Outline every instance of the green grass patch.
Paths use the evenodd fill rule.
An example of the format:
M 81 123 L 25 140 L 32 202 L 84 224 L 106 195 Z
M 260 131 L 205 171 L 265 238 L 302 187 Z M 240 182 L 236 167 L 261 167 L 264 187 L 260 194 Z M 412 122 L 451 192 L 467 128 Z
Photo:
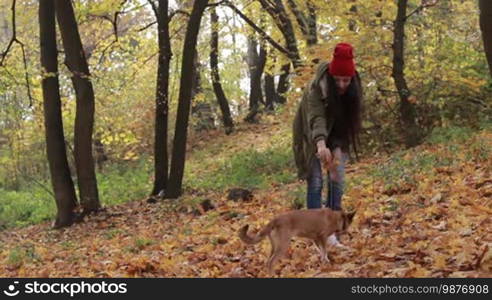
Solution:
M 414 173 L 427 173 L 435 166 L 438 159 L 435 154 L 421 152 L 419 153 L 411 154 L 409 158 L 407 156 L 408 151 L 400 151 L 391 156 L 391 158 L 386 162 L 380 165 L 375 166 L 372 170 L 371 173 L 374 177 L 382 179 L 389 182 L 396 179 L 407 181 L 411 181 Z
M 0 230 L 15 227 L 20 227 L 38 223 L 49 220 L 54 220 L 56 213 L 56 204 L 52 192 L 51 182 L 48 179 L 43 181 L 39 180 L 36 184 L 26 184 L 21 187 L 19 191 L 6 190 L 0 188 Z M 102 205 L 109 206 L 123 203 L 131 200 L 140 199 L 149 194 L 152 182 L 150 177 L 151 171 L 151 166 L 145 159 L 139 161 L 123 164 L 108 165 L 107 168 L 97 174 L 99 196 Z M 74 182 L 77 191 L 76 181 L 74 181 Z
M 38 255 L 35 251 L 34 245 L 33 245 L 29 243 L 23 245 L 17 246 L 11 249 L 7 257 L 6 263 L 11 266 L 19 267 L 21 265 L 25 262 L 31 262 L 36 260 L 40 260 Z
M 411 187 L 419 186 L 415 178 L 417 174 L 433 174 L 436 168 L 441 167 L 456 166 L 467 161 L 484 162 L 489 161 L 492 155 L 492 151 L 489 146 L 489 143 L 478 135 L 476 130 L 465 127 L 450 127 L 448 128 L 436 128 L 427 139 L 428 145 L 441 145 L 435 152 L 419 150 L 415 148 L 394 153 L 385 163 L 375 166 L 371 170 L 370 175 L 377 179 L 382 180 L 386 191 L 402 191 Z
M 296 187 L 294 191 L 289 195 L 290 201 L 290 207 L 294 209 L 301 209 L 306 207 L 306 187 L 303 183 L 303 185 Z
M 141 237 L 136 237 L 134 240 L 132 245 L 125 246 L 123 250 L 127 252 L 136 254 L 137 253 L 144 249 L 148 246 L 154 245 L 157 242 L 153 240 Z
M 220 160 L 216 158 L 217 163 L 213 164 L 205 161 L 200 162 L 200 165 L 207 166 L 202 172 L 193 172 L 194 166 L 191 165 L 186 176 L 187 185 L 195 189 L 214 190 L 224 190 L 230 187 L 237 187 L 250 189 L 255 188 L 266 188 L 273 182 L 280 184 L 289 183 L 295 181 L 295 166 L 292 151 L 290 147 L 277 147 L 275 148 L 269 148 L 263 151 L 259 151 L 253 148 L 250 148 Z
M 132 162 L 125 164 L 117 164 L 108 166 L 105 170 L 97 175 L 99 195 L 103 205 L 109 206 L 124 203 L 131 200 L 141 199 L 149 195 L 152 186 L 152 182 L 151 178 L 152 168 L 151 164 L 144 159 L 142 159 L 136 162 Z
M 386 162 L 380 165 L 374 166 L 370 173 L 376 180 L 382 180 L 384 185 L 384 191 L 391 193 L 407 190 L 412 187 L 419 186 L 415 175 L 422 174 L 428 174 L 434 172 L 434 168 L 438 161 L 438 157 L 434 154 L 424 152 L 408 155 L 407 156 L 408 151 L 401 151 L 391 156 L 391 158 Z
M 441 127 L 437 127 L 433 129 L 431 134 L 427 137 L 426 141 L 430 144 L 441 144 L 458 143 L 462 143 L 471 137 L 472 137 L 475 131 L 471 128 L 465 127 L 458 127 L 455 126 L 446 128 Z
M 47 220 L 53 219 L 56 211 L 55 201 L 49 193 L 43 189 L 37 186 L 31 186 L 28 190 L 22 191 L 9 191 L 0 189 L 0 230 L 12 227 L 29 225 Z
M 105 239 L 109 240 L 114 238 L 120 234 L 122 234 L 124 231 L 120 229 L 116 228 L 112 228 L 114 229 L 107 230 L 103 235 Z

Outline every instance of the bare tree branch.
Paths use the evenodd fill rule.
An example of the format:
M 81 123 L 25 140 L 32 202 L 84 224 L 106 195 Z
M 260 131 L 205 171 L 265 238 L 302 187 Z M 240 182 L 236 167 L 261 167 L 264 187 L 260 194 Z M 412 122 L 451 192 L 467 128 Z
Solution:
M 287 0 L 287 2 L 299 25 L 302 33 L 306 36 L 309 34 L 308 26 L 305 14 L 301 11 L 297 5 L 294 0 Z
M 158 16 L 158 12 L 157 7 L 154 1 L 152 0 L 148 0 L 149 5 L 150 4 L 153 11 L 156 17 Z
M 211 7 L 215 7 L 220 5 L 225 4 L 226 0 L 222 0 L 224 1 L 220 1 L 216 3 L 211 3 L 207 4 L 206 8 L 207 6 L 207 8 Z
M 33 99 L 31 93 L 30 83 L 29 79 L 29 75 L 27 67 L 27 62 L 24 45 L 23 43 L 17 42 L 20 44 L 22 52 L 23 60 L 25 71 L 25 77 L 27 90 L 27 94 L 29 99 L 29 107 L 32 107 L 33 103 Z
M 27 65 L 27 61 L 25 53 L 25 48 L 23 43 L 17 39 L 16 32 L 16 15 L 15 11 L 16 7 L 16 0 L 13 0 L 11 8 L 12 12 L 12 36 L 7 47 L 5 51 L 1 54 L 0 67 L 3 66 L 5 60 L 14 42 L 20 45 L 22 53 L 23 60 L 25 72 L 25 77 L 28 97 L 29 99 L 29 107 L 32 107 L 33 103 L 33 98 L 31 94 L 31 90 L 30 86 L 29 75 Z
M 172 18 L 176 16 L 177 14 L 181 14 L 186 16 L 189 17 L 190 15 L 189 13 L 183 10 L 179 10 L 179 9 L 170 13 L 168 17 L 168 23 L 171 22 Z M 154 21 L 150 23 L 139 29 L 137 29 L 137 32 L 140 32 L 145 30 L 158 23 L 157 21 Z M 152 0 L 148 0 L 150 1 Z
M 292 56 L 290 52 L 279 44 L 274 40 L 265 32 L 260 28 L 229 1 L 225 0 L 227 1 L 224 1 L 224 5 L 230 8 L 238 15 L 249 25 L 257 32 L 259 33 L 262 38 L 266 40 L 276 49 L 287 56 L 287 57 L 292 58 Z
M 137 29 L 137 32 L 140 32 L 145 30 L 158 23 L 156 22 L 158 21 L 154 21 L 150 23 L 139 29 Z
M 16 15 L 15 12 L 16 0 L 13 0 L 11 8 L 12 12 L 12 36 L 5 51 L 3 53 L 2 51 L 1 57 L 0 66 L 3 66 L 4 61 L 12 46 L 14 42 L 18 42 L 17 38 L 16 37 L 16 18 L 15 20 Z
M 421 5 L 416 8 L 415 10 L 405 17 L 405 21 L 406 20 L 412 16 L 412 15 L 421 11 L 425 8 L 431 7 L 437 5 L 439 0 L 422 0 Z
M 178 14 L 180 14 L 184 15 L 188 17 L 190 17 L 190 13 L 186 11 L 178 9 L 176 10 L 175 10 L 169 14 L 169 19 L 168 17 L 169 22 L 170 22 L 172 18 Z

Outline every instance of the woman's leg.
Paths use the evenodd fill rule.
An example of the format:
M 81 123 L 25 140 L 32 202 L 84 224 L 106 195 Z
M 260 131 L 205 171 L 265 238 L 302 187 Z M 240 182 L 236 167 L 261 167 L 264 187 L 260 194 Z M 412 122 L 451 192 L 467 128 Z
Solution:
M 344 190 L 345 165 L 348 158 L 347 154 L 343 153 L 340 156 L 339 163 L 336 168 L 336 170 L 330 172 L 330 175 L 328 179 L 328 189 L 326 206 L 334 210 L 342 210 L 342 198 Z
M 307 179 L 307 209 L 316 208 L 321 208 L 321 196 L 323 185 L 323 179 L 320 161 L 316 156 L 312 161 L 312 164 L 310 169 L 310 173 Z
M 339 162 L 335 170 L 330 171 L 328 182 L 328 190 L 327 201 L 326 206 L 334 210 L 341 210 L 342 206 L 342 199 L 344 187 L 345 164 L 348 159 L 348 155 L 340 152 L 337 159 Z M 339 242 L 335 234 L 333 234 L 328 237 L 327 242 L 330 245 L 342 248 L 347 248 Z

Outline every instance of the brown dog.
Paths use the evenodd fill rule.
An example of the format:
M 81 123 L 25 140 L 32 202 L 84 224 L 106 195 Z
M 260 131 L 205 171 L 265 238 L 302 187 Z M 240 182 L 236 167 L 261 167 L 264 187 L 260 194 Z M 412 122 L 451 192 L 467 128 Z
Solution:
M 313 239 L 320 252 L 322 261 L 327 262 L 329 261 L 326 250 L 326 245 L 327 239 L 331 234 L 345 231 L 353 219 L 355 212 L 349 213 L 345 213 L 341 211 L 334 211 L 328 208 L 322 208 L 318 209 L 312 209 L 292 211 L 281 215 L 275 218 L 271 221 L 255 236 L 249 236 L 247 232 L 250 225 L 243 226 L 239 231 L 239 236 L 244 243 L 251 244 L 255 244 L 261 241 L 267 234 L 271 243 L 271 254 L 267 263 L 267 267 L 270 274 L 272 274 L 275 263 L 284 256 L 289 247 L 291 237 L 295 236 Z

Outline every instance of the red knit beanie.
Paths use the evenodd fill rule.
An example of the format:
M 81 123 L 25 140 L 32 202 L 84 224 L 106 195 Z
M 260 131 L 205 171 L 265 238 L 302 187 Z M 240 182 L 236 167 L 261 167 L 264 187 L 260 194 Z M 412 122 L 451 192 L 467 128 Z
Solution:
M 353 52 L 353 48 L 350 44 L 346 43 L 338 43 L 335 48 L 333 55 L 333 58 L 330 64 L 329 69 L 329 73 L 334 76 L 349 76 L 351 77 L 355 75 L 355 64 L 353 59 L 354 57 Z

